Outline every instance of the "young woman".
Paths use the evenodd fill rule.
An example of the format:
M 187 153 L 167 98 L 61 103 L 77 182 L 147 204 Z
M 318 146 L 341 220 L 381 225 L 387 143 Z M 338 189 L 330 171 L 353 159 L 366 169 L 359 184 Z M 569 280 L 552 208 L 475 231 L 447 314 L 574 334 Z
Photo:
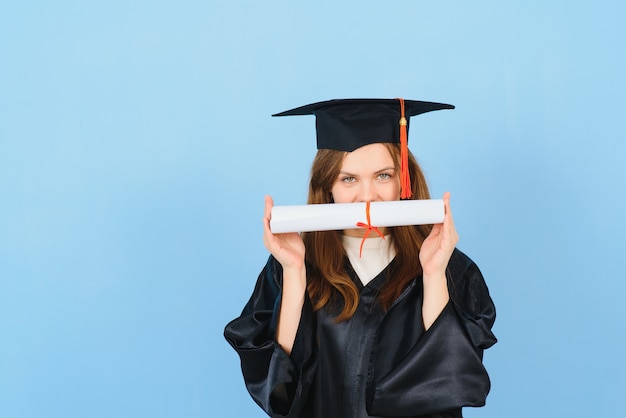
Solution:
M 272 417 L 322 417 L 326 418 L 371 417 L 461 417 L 462 406 L 483 406 L 490 387 L 489 378 L 482 364 L 482 351 L 497 342 L 491 331 L 495 318 L 495 309 L 480 271 L 470 259 L 455 247 L 458 240 L 450 207 L 450 194 L 444 194 L 445 215 L 443 224 L 379 228 L 384 237 L 372 234 L 365 238 L 365 228 L 305 233 L 273 234 L 270 228 L 272 201 L 268 196 L 265 201 L 264 242 L 271 255 L 241 316 L 226 326 L 225 337 L 238 353 L 247 387 L 254 400 Z M 429 193 L 422 171 L 406 146 L 407 116 L 454 107 L 438 103 L 376 99 L 352 99 L 315 103 L 279 115 L 316 114 L 319 152 L 312 165 L 308 204 L 386 201 L 404 198 L 429 199 Z

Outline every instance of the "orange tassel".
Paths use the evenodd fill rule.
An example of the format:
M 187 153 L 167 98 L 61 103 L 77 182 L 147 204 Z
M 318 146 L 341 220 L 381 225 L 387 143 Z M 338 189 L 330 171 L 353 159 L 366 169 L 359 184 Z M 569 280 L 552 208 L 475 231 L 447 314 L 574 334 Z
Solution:
M 405 116 L 405 110 L 404 99 L 400 98 L 401 116 L 399 123 L 400 127 L 401 160 L 401 199 L 409 199 L 412 195 L 411 184 L 408 163 L 408 146 L 407 123 Z

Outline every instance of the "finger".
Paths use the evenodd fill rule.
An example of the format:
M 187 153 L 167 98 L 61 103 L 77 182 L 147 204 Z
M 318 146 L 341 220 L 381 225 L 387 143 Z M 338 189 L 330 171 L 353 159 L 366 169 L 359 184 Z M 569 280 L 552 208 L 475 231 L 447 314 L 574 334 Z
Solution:
M 451 196 L 450 192 L 445 192 L 443 196 L 444 206 L 445 213 L 446 215 L 450 213 L 451 213 L 450 202 L 450 196 Z
M 436 243 L 440 242 L 442 234 L 443 226 L 442 224 L 434 224 L 427 238 L 430 242 Z
M 264 218 L 263 219 L 264 225 L 267 230 L 267 232 L 271 233 L 270 228 L 271 213 L 273 205 L 273 199 L 269 196 L 265 196 L 264 214 Z
M 271 252 L 273 245 L 273 241 L 274 237 L 272 233 L 270 228 L 271 210 L 273 203 L 271 196 L 265 196 L 264 213 L 263 222 L 264 228 L 263 239 L 265 247 Z
M 451 209 L 450 200 L 451 195 L 450 192 L 446 192 L 443 197 L 444 203 L 445 213 L 443 227 L 444 235 L 450 238 L 455 244 L 458 240 L 458 236 L 456 231 Z
M 273 200 L 270 195 L 266 195 L 265 198 L 265 206 L 264 217 L 268 219 L 269 221 L 271 218 L 271 212 L 273 205 Z
M 450 206 L 450 192 L 446 192 L 443 196 L 443 205 L 445 212 L 444 220 L 444 224 L 447 222 L 454 224 L 454 221 L 452 217 L 452 209 Z
M 450 205 L 450 194 L 449 192 L 445 192 L 443 196 L 444 208 L 444 216 L 443 227 L 444 231 L 448 230 L 450 225 L 452 222 L 452 217 Z
M 441 224 L 445 224 L 448 218 L 448 214 L 451 213 L 449 201 L 450 201 L 450 194 L 449 192 L 445 192 L 443 196 L 444 210 L 444 218 Z

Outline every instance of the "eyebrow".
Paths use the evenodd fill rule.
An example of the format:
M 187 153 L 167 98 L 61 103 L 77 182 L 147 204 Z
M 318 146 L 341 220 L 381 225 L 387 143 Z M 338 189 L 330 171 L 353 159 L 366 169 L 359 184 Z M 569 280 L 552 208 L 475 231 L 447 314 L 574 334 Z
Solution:
M 392 167 L 387 167 L 377 171 L 374 173 L 377 174 L 385 171 L 392 170 L 396 171 L 396 167 L 394 166 L 390 166 Z
M 374 172 L 372 173 L 375 174 L 379 174 L 386 171 L 391 170 L 396 171 L 396 167 L 392 166 L 388 167 L 386 167 L 381 169 Z M 345 171 L 340 171 L 339 175 L 349 176 L 353 177 L 355 177 L 358 175 Z

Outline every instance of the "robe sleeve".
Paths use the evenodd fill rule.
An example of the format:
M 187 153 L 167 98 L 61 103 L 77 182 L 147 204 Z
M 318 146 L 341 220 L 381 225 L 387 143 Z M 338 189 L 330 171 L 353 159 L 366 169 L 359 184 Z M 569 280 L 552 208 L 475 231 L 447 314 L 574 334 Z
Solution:
M 378 331 L 377 342 L 372 353 L 367 399 L 368 410 L 371 415 L 411 416 L 456 409 L 465 406 L 483 406 L 490 388 L 490 381 L 482 362 L 482 351 L 497 342 L 491 328 L 495 320 L 495 309 L 481 273 L 472 261 L 456 249 L 449 263 L 447 274 L 450 300 L 428 332 L 423 330 L 421 314 L 422 296 L 421 285 L 417 284 L 402 300 L 391 308 Z
M 291 356 L 286 353 L 275 340 L 281 296 L 282 270 L 280 264 L 271 256 L 258 279 L 253 294 L 240 315 L 225 327 L 224 336 L 240 357 L 242 372 L 247 389 L 256 403 L 272 417 L 296 417 L 301 415 L 312 380 L 316 362 L 314 340 L 315 321 L 310 301 L 306 295 L 301 318 Z
M 479 353 L 495 344 L 497 340 L 491 330 L 495 321 L 496 313 L 494 305 L 483 277 L 476 264 L 468 257 L 459 250 L 455 250 L 448 265 L 447 276 L 450 299 L 456 311 L 462 320 L 464 328 Z

